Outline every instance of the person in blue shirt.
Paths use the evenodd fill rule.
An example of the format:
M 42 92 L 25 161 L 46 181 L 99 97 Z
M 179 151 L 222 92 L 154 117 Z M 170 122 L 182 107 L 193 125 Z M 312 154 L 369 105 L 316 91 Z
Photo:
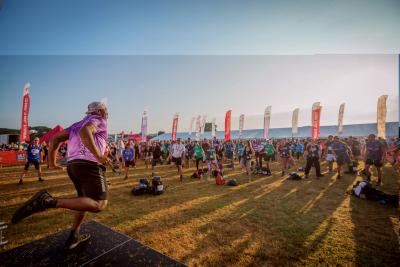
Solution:
M 26 147 L 27 155 L 27 159 L 26 163 L 24 167 L 24 170 L 20 177 L 19 183 L 17 184 L 21 185 L 23 184 L 23 180 L 27 173 L 30 165 L 34 165 L 35 168 L 38 172 L 38 179 L 40 182 L 44 181 L 41 176 L 42 176 L 41 167 L 40 165 L 42 157 L 42 148 L 40 144 L 39 143 L 39 138 L 35 138 L 33 142 Z
M 242 141 L 238 141 L 240 142 L 237 145 L 236 152 L 237 150 L 237 155 L 239 163 L 240 165 L 244 149 L 244 146 Z
M 302 142 L 300 141 L 298 141 L 296 149 L 296 157 L 298 161 L 301 158 L 299 157 L 303 155 L 303 151 L 304 147 Z
M 123 159 L 125 163 L 125 178 L 123 179 L 127 179 L 128 178 L 128 174 L 129 168 L 130 166 L 134 167 L 135 165 L 134 160 L 135 152 L 134 148 L 132 148 L 130 143 L 128 142 L 125 146 L 125 148 L 122 153 Z
M 345 164 L 349 165 L 351 162 L 351 150 L 349 146 L 344 142 L 340 141 L 338 136 L 335 136 L 333 140 L 328 148 L 332 151 L 335 156 L 337 164 L 337 179 L 341 179 L 341 166 Z

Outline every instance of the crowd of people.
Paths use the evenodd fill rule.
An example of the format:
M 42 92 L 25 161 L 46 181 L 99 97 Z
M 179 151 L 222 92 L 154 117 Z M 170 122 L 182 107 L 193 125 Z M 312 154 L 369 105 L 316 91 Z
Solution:
M 324 176 L 321 169 L 321 161 L 327 161 L 328 165 L 327 173 L 334 172 L 333 163 L 336 162 L 337 179 L 341 178 L 345 166 L 348 173 L 355 172 L 360 161 L 364 161 L 365 168 L 360 172 L 369 180 L 371 176 L 370 167 L 375 166 L 378 176 L 377 185 L 382 185 L 382 166 L 387 161 L 398 167 L 400 163 L 398 157 L 400 146 L 399 138 L 381 139 L 370 133 L 369 138 L 342 137 L 329 135 L 327 139 L 314 140 L 310 138 L 289 138 L 265 140 L 236 140 L 226 141 L 214 139 L 193 140 L 161 141 L 153 141 L 141 142 L 130 140 L 120 140 L 116 142 L 108 142 L 106 150 L 113 169 L 120 175 L 124 169 L 124 179 L 128 179 L 129 170 L 132 166 L 135 170 L 138 160 L 142 160 L 147 169 L 151 169 L 151 176 L 155 175 L 157 165 L 173 164 L 177 166 L 181 182 L 183 178 L 183 167 L 195 166 L 197 171 L 204 172 L 210 180 L 212 171 L 221 172 L 224 164 L 229 168 L 233 169 L 238 165 L 251 180 L 252 173 L 270 173 L 270 162 L 276 162 L 280 164 L 282 177 L 288 170 L 303 171 L 308 179 L 312 167 L 314 167 L 317 178 Z M 39 138 L 35 138 L 31 144 L 20 145 L 27 153 L 27 161 L 21 174 L 19 184 L 23 184 L 23 179 L 32 164 L 38 172 L 38 180 L 43 181 L 40 163 L 48 163 L 48 145 L 44 142 L 39 145 Z M 62 163 L 66 163 L 68 144 L 64 143 L 58 149 L 57 158 Z
M 68 209 L 74 211 L 74 219 L 66 245 L 69 250 L 90 239 L 89 234 L 80 234 L 80 227 L 86 212 L 100 212 L 106 208 L 108 201 L 108 186 L 105 174 L 106 166 L 111 165 L 113 170 L 125 168 L 125 179 L 128 179 L 129 168 L 137 165 L 138 160 L 143 160 L 147 169 L 155 176 L 156 165 L 169 164 L 176 165 L 180 180 L 184 180 L 182 168 L 195 164 L 196 172 L 204 174 L 210 179 L 211 174 L 217 173 L 217 180 L 223 172 L 223 164 L 228 168 L 234 169 L 237 163 L 250 180 L 253 174 L 271 174 L 270 164 L 275 161 L 280 163 L 282 177 L 289 169 L 305 171 L 305 179 L 309 177 L 311 167 L 315 168 L 316 178 L 323 177 L 320 162 L 327 160 L 327 172 L 334 172 L 334 161 L 337 165 L 335 178 L 340 179 L 343 171 L 342 167 L 348 165 L 350 173 L 356 173 L 359 160 L 365 162 L 365 168 L 359 171 L 370 181 L 371 177 L 370 167 L 374 166 L 378 173 L 377 186 L 381 185 L 383 178 L 381 169 L 387 159 L 398 168 L 400 155 L 400 139 L 380 139 L 371 133 L 367 139 L 361 138 L 330 136 L 326 139 L 318 140 L 295 138 L 263 140 L 234 140 L 230 141 L 216 140 L 190 140 L 133 142 L 121 140 L 117 142 L 108 142 L 107 128 L 108 110 L 103 102 L 93 102 L 88 105 L 88 109 L 84 118 L 54 136 L 51 141 L 46 153 L 46 144 L 40 145 L 38 137 L 25 147 L 27 152 L 27 161 L 21 175 L 19 184 L 23 184 L 23 179 L 31 164 L 37 169 L 39 181 L 43 181 L 40 163 L 47 160 L 49 168 L 65 170 L 60 164 L 66 157 L 67 172 L 77 191 L 77 198 L 56 198 L 46 190 L 39 191 L 17 209 L 11 220 L 14 224 L 33 214 L 47 209 L 60 208 Z
M 317 178 L 324 176 L 321 169 L 320 161 L 328 161 L 327 173 L 334 172 L 333 163 L 336 162 L 336 178 L 340 179 L 344 170 L 342 166 L 346 167 L 346 172 L 350 173 L 354 172 L 360 161 L 364 161 L 366 167 L 361 172 L 369 180 L 371 176 L 370 167 L 374 166 L 378 174 L 377 186 L 382 185 L 382 173 L 381 168 L 386 160 L 390 161 L 393 165 L 398 164 L 397 155 L 400 145 L 399 138 L 391 138 L 386 141 L 372 134 L 365 138 L 350 137 L 342 138 L 330 135 L 327 139 L 314 140 L 310 138 L 294 138 L 263 140 L 238 140 L 226 141 L 214 139 L 210 140 L 201 140 L 153 141 L 142 142 L 130 141 L 124 141 L 112 142 L 108 144 L 109 158 L 114 163 L 114 168 L 125 169 L 125 179 L 128 178 L 129 167 L 136 168 L 136 161 L 141 160 L 145 163 L 146 169 L 151 169 L 151 175 L 155 175 L 155 166 L 165 164 L 176 164 L 181 180 L 183 180 L 182 167 L 189 168 L 194 165 L 197 170 L 205 170 L 209 179 L 212 171 L 221 171 L 223 163 L 233 169 L 238 166 L 251 178 L 252 174 L 270 170 L 270 162 L 279 162 L 281 167 L 281 173 L 283 177 L 288 170 L 303 170 L 307 179 L 313 166 L 314 166 Z

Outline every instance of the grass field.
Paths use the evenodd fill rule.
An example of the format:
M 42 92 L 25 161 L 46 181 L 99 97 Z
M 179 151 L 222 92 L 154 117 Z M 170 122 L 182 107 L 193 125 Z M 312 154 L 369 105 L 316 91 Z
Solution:
M 218 186 L 210 181 L 186 178 L 184 182 L 180 182 L 175 168 L 168 166 L 157 167 L 157 171 L 167 186 L 165 194 L 158 196 L 131 196 L 130 189 L 148 172 L 141 163 L 136 170 L 132 170 L 127 181 L 109 171 L 108 178 L 111 183 L 109 198 L 109 205 L 105 211 L 95 214 L 88 214 L 85 220 L 94 219 L 147 245 L 191 266 L 249 266 L 316 265 L 399 266 L 400 256 L 398 241 L 399 217 L 399 209 L 355 198 L 346 193 L 360 176 L 344 175 L 341 180 L 336 180 L 334 174 L 327 174 L 319 180 L 315 178 L 313 169 L 309 180 L 292 181 L 280 176 L 279 164 L 273 163 L 273 177 L 253 176 L 251 183 L 238 168 L 234 171 L 226 170 L 227 177 L 235 177 L 240 183 L 238 187 Z M 0 221 L 9 221 L 16 208 L 38 190 L 44 188 L 57 197 L 73 197 L 75 193 L 72 183 L 65 172 L 44 169 L 44 183 L 37 182 L 36 173 L 32 172 L 27 177 L 23 186 L 17 186 L 18 176 L 23 167 L 8 167 L 0 169 Z M 27 218 L 17 225 L 10 225 L 7 234 L 8 244 L 0 248 L 1 252 L 46 236 L 69 227 L 72 220 L 71 211 L 58 209 L 47 211 Z M 388 165 L 384 167 L 383 191 L 393 194 L 399 194 L 399 175 Z M 185 169 L 185 173 L 188 178 L 194 169 Z M 321 168 L 327 169 L 325 162 Z

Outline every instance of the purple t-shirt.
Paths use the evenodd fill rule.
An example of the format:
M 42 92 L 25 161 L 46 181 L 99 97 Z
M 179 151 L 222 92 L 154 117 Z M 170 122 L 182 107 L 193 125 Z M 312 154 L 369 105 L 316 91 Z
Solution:
M 88 115 L 82 120 L 73 124 L 65 130 L 69 133 L 68 152 L 68 162 L 77 159 L 81 159 L 90 161 L 94 162 L 98 162 L 96 158 L 90 151 L 81 141 L 79 134 L 79 132 L 86 124 L 91 123 L 96 127 L 96 132 L 93 137 L 94 137 L 95 144 L 101 155 L 104 155 L 106 148 L 106 143 L 108 134 L 107 131 L 107 121 L 99 115 Z

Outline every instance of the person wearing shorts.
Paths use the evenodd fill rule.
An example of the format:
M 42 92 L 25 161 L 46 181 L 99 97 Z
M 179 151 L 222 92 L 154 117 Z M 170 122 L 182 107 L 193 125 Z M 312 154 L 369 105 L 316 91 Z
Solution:
M 203 160 L 205 156 L 205 154 L 202 147 L 198 141 L 195 141 L 195 145 L 193 149 L 194 153 L 194 157 L 196 164 L 196 169 L 198 172 L 199 168 L 199 164 L 201 161 L 202 165 L 202 170 L 203 168 Z
M 40 163 L 41 163 L 42 153 L 42 147 L 39 143 L 39 138 L 35 138 L 33 142 L 33 144 L 29 144 L 27 147 L 27 160 L 25 165 L 24 166 L 24 171 L 21 173 L 19 183 L 17 184 L 21 185 L 23 184 L 23 180 L 27 173 L 29 169 L 30 165 L 33 165 L 37 171 L 38 175 L 38 181 L 42 182 L 43 181 L 44 181 L 41 176 L 42 175 Z
M 273 145 L 271 141 L 272 140 L 268 140 L 264 147 L 264 153 L 265 157 L 264 160 L 266 164 L 267 169 L 270 169 L 270 163 L 273 159 L 274 158 L 275 150 Z
M 224 145 L 224 146 L 225 155 L 227 163 L 230 164 L 232 169 L 234 169 L 234 146 L 232 142 L 231 141 L 227 141 Z
M 162 153 L 161 148 L 159 143 L 153 143 L 151 160 L 152 170 L 152 175 L 154 178 L 155 174 L 155 168 L 157 164 L 161 165 L 163 164 L 162 157 Z
M 210 180 L 211 173 L 213 168 L 214 168 L 219 165 L 218 164 L 217 158 L 216 151 L 215 147 L 211 145 L 212 146 L 208 146 L 208 148 L 206 152 L 205 153 L 206 157 L 207 171 L 208 180 Z
M 382 172 L 381 167 L 382 169 L 384 158 L 385 160 L 386 151 L 384 146 L 380 141 L 376 140 L 376 136 L 374 134 L 370 134 L 368 137 L 368 141 L 366 142 L 365 149 L 365 169 L 364 171 L 367 176 L 367 178 L 370 182 L 371 176 L 370 167 L 373 165 L 376 169 L 378 173 L 378 179 L 377 186 L 381 186 L 382 184 Z
M 344 142 L 340 141 L 339 137 L 335 136 L 333 141 L 331 145 L 331 149 L 335 156 L 337 164 L 337 179 L 341 179 L 341 167 L 345 164 L 350 165 L 351 163 L 350 154 L 351 156 L 351 150 L 348 145 Z
M 278 144 L 277 150 L 279 154 L 282 172 L 281 171 L 281 176 L 284 176 L 285 174 L 285 170 L 289 168 L 290 167 L 290 163 L 291 153 L 290 147 L 286 140 L 281 140 L 279 146 Z
M 182 161 L 183 156 L 184 158 L 185 151 L 185 147 L 181 142 L 180 138 L 178 138 L 176 143 L 174 143 L 171 147 L 171 161 L 176 165 L 178 169 L 178 173 L 180 177 L 180 181 L 182 182 L 183 180 Z
M 70 234 L 65 245 L 67 249 L 71 250 L 77 247 L 81 243 L 87 241 L 91 236 L 87 234 L 80 235 L 79 231 L 86 212 L 99 212 L 105 209 L 107 205 L 108 190 L 105 175 L 105 168 L 104 164 L 108 164 L 108 156 L 106 152 L 107 146 L 107 122 L 108 114 L 106 105 L 101 102 L 93 102 L 88 105 L 87 115 L 80 121 L 53 136 L 50 142 L 49 153 L 49 163 L 51 169 L 64 169 L 56 164 L 56 155 L 59 145 L 68 140 L 68 155 L 67 172 L 76 189 L 78 197 L 66 199 L 57 199 L 50 195 L 47 190 L 42 190 L 38 192 L 29 200 L 20 207 L 14 214 L 11 221 L 14 224 L 35 213 L 51 208 L 66 208 L 74 211 L 74 220 Z
M 333 164 L 335 160 L 336 160 L 334 151 L 333 151 L 332 147 L 334 140 L 333 136 L 331 135 L 329 135 L 326 144 L 327 149 L 326 152 L 325 158 L 328 162 L 328 170 L 330 174 L 333 170 Z M 340 179 L 340 175 L 339 173 L 339 177 Z M 340 174 L 340 171 L 339 172 Z
M 191 138 L 189 138 L 185 147 L 186 152 L 185 154 L 186 160 L 188 164 L 188 168 L 190 168 L 190 163 L 192 159 L 194 154 L 193 147 L 194 147 L 190 139 Z
M 135 153 L 134 148 L 132 148 L 130 143 L 128 142 L 126 145 L 124 150 L 123 151 L 123 157 L 125 169 L 125 178 L 123 179 L 128 179 L 128 175 L 129 169 L 130 166 L 135 167 L 134 156 Z

